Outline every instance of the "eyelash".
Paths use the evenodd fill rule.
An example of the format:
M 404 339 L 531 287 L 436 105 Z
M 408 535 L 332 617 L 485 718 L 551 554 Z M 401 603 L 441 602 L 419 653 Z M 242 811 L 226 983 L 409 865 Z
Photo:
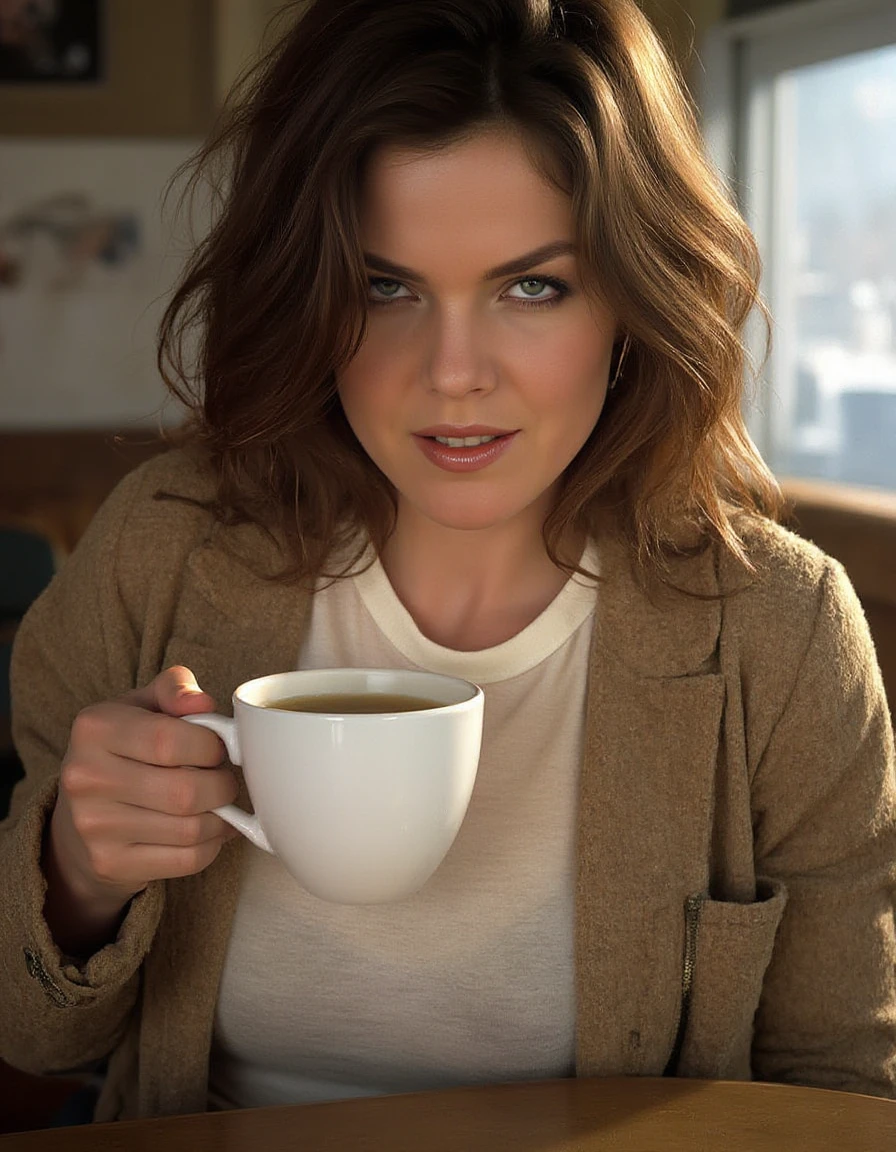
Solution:
M 550 308 L 562 302 L 570 293 L 570 286 L 564 281 L 558 278 L 550 276 L 527 276 L 514 281 L 509 287 L 514 287 L 527 282 L 536 282 L 553 289 L 556 294 L 550 298 L 525 300 L 520 297 L 512 297 L 508 298 L 514 303 L 521 304 L 524 309 Z M 376 307 L 389 306 L 400 301 L 406 301 L 409 297 L 399 297 L 391 299 L 369 296 L 369 302 Z M 397 280 L 387 277 L 370 277 L 368 283 L 371 288 L 378 284 L 397 284 L 404 288 L 408 287 Z

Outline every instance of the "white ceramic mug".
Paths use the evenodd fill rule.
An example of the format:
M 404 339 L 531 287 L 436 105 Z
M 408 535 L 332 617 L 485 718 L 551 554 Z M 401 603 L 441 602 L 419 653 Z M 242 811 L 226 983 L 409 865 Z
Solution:
M 419 890 L 436 870 L 453 843 L 465 815 L 475 780 L 480 750 L 483 714 L 483 690 L 467 681 L 426 672 L 371 669 L 301 670 L 268 676 L 242 683 L 233 694 L 234 719 L 217 714 L 197 714 L 184 719 L 218 733 L 233 764 L 241 765 L 255 812 L 254 816 L 231 804 L 214 810 L 259 847 L 277 856 L 295 879 L 313 895 L 335 903 L 364 904 L 401 900 Z M 278 709 L 275 703 L 299 696 L 375 693 L 419 697 L 439 704 L 424 710 L 387 713 L 320 713 Z

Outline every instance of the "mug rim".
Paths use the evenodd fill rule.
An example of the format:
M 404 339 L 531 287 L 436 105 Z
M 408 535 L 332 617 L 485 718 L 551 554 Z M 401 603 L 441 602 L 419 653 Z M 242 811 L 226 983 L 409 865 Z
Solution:
M 474 706 L 484 695 L 482 688 L 473 682 L 460 677 L 418 669 L 351 667 L 294 669 L 253 678 L 242 683 L 233 691 L 232 700 L 235 709 L 237 702 L 243 708 L 255 711 L 274 712 L 284 715 L 315 717 L 326 720 L 351 718 L 353 722 L 368 722 L 389 718 L 439 714 L 449 710 L 465 709 Z M 362 673 L 395 676 L 420 676 L 466 687 L 470 694 L 464 699 L 420 709 L 366 713 L 314 712 L 303 712 L 287 709 L 282 709 L 245 699 L 244 692 L 264 682 L 291 676 L 301 676 L 333 678 L 348 673 Z

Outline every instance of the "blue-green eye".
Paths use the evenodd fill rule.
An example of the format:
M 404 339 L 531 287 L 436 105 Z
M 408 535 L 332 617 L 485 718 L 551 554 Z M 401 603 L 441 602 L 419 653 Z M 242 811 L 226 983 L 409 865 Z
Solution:
M 527 277 L 516 282 L 511 288 L 511 294 L 507 294 L 509 299 L 531 305 L 550 305 L 558 303 L 569 294 L 570 288 L 565 282 L 554 277 Z M 512 294 L 514 289 L 519 289 L 520 294 Z
M 391 300 L 405 298 L 399 295 L 403 291 L 408 292 L 404 285 L 395 280 L 383 278 L 370 278 L 369 283 L 369 298 L 376 303 L 385 303 Z

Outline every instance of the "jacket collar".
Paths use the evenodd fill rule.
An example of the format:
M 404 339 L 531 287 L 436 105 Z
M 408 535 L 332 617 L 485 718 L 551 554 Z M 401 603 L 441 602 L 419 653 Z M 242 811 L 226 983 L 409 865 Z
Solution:
M 722 620 L 715 549 L 670 562 L 669 584 L 685 590 L 681 593 L 654 580 L 644 587 L 637 581 L 626 545 L 610 535 L 599 544 L 600 578 L 594 624 L 600 646 L 616 655 L 632 671 L 651 678 L 686 676 L 704 667 L 716 648 Z M 217 527 L 207 542 L 189 557 L 185 600 L 194 611 L 202 600 L 207 610 L 198 612 L 199 619 L 211 625 L 213 617 L 219 621 L 206 643 L 222 628 L 245 638 L 240 651 L 255 676 L 295 666 L 310 603 L 307 590 L 272 579 L 285 565 L 286 553 L 280 542 L 257 526 L 247 524 L 229 528 Z

